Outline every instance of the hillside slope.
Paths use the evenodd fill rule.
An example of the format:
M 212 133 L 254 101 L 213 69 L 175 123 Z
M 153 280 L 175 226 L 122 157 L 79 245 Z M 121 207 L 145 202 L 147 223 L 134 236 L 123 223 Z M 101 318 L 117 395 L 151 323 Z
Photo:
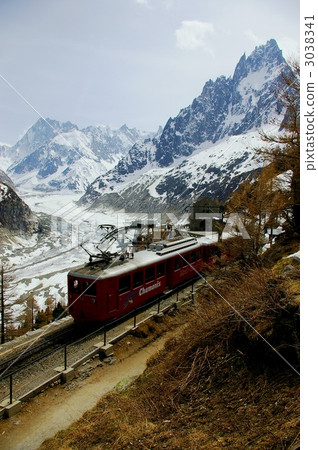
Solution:
M 5 184 L 0 179 L 0 238 L 3 229 L 7 229 L 14 232 L 27 233 L 35 233 L 38 229 L 38 220 L 32 212 L 28 205 L 20 198 L 9 184 Z

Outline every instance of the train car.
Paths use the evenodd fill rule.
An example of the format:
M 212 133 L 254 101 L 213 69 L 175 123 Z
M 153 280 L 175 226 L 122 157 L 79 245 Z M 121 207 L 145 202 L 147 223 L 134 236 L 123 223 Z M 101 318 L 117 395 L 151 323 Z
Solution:
M 93 262 L 81 267 L 73 269 L 68 275 L 68 300 L 69 312 L 77 323 L 94 322 L 102 322 L 120 317 L 144 304 L 150 300 L 188 280 L 197 276 L 205 262 L 213 261 L 215 245 L 210 240 L 190 237 L 169 242 L 165 241 L 150 245 L 149 249 L 136 252 L 129 258 L 113 260 L 107 264 L 103 261 Z

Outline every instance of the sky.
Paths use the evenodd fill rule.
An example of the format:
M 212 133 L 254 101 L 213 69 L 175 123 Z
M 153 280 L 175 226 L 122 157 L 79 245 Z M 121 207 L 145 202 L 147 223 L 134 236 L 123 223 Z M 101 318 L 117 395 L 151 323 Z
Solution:
M 262 45 L 272 38 L 276 40 L 285 58 L 299 55 L 299 0 L 71 0 L 0 0 L 0 142 L 13 145 L 39 117 L 72 122 L 82 128 L 89 125 L 107 125 L 115 129 L 126 123 L 128 127 L 148 131 L 156 131 L 160 125 L 164 126 L 168 119 L 177 115 L 181 108 L 188 106 L 201 92 L 205 82 L 222 75 L 231 76 L 242 54 L 249 55 L 257 45 Z

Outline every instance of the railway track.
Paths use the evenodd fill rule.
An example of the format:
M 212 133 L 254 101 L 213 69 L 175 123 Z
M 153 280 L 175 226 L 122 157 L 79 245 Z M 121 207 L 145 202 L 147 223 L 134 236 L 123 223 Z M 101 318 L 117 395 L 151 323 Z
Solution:
M 51 332 L 50 335 L 38 336 L 8 350 L 0 355 L 0 382 L 4 374 L 6 377 L 20 370 L 20 368 L 26 365 L 45 357 L 48 354 L 64 345 L 69 345 L 91 333 L 92 331 L 91 327 L 79 328 L 75 323 L 71 323 L 60 330 Z M 5 357 L 6 352 L 10 353 L 10 357 Z M 23 347 L 22 350 L 19 348 Z M 37 343 L 33 345 L 36 341 Z
M 67 358 L 67 366 L 70 366 L 91 352 L 97 344 L 106 339 L 106 332 L 108 341 L 114 338 L 123 332 L 133 328 L 136 323 L 136 312 L 132 311 L 124 317 L 106 324 L 87 327 L 79 326 L 73 323 L 58 331 L 53 332 L 50 336 L 46 336 L 43 340 L 36 345 L 13 354 L 11 353 L 9 358 L 2 358 L 0 353 L 0 402 L 8 396 L 9 379 L 13 389 L 15 398 L 22 396 L 27 392 L 49 379 L 55 374 L 54 369 L 58 366 L 66 366 L 66 356 Z M 154 313 L 159 312 L 160 308 L 164 308 L 176 302 L 175 294 L 180 291 L 180 298 L 188 290 L 189 297 L 193 291 L 193 282 L 188 282 L 176 289 L 170 291 L 160 298 L 152 301 L 138 309 L 138 322 L 142 321 Z M 14 347 L 10 350 L 14 353 Z

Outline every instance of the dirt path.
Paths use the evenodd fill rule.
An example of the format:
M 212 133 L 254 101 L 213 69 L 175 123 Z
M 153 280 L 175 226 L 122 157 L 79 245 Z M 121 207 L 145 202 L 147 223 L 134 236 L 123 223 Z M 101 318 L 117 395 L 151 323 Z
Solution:
M 128 356 L 110 365 L 96 361 L 81 369 L 84 380 L 79 377 L 68 385 L 59 385 L 46 391 L 22 406 L 22 411 L 10 419 L 0 421 L 0 449 L 13 450 L 28 450 L 37 449 L 44 440 L 55 435 L 56 432 L 65 428 L 82 416 L 85 411 L 92 408 L 103 395 L 110 391 L 117 385 L 141 374 L 145 369 L 148 358 L 162 348 L 167 339 L 176 332 L 168 332 L 157 340 L 131 354 L 131 351 L 127 352 Z M 91 376 L 87 377 L 88 371 Z

